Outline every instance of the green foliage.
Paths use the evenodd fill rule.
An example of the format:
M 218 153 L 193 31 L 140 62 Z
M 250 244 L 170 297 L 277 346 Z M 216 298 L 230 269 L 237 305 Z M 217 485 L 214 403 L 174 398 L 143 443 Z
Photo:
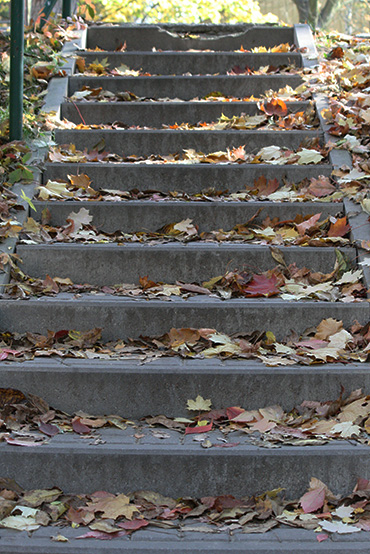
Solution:
M 37 32 L 31 28 L 25 29 L 24 62 L 24 89 L 23 102 L 24 108 L 23 127 L 25 138 L 34 138 L 38 136 L 42 120 L 39 115 L 49 80 L 56 75 L 61 75 L 62 58 L 60 52 L 68 31 L 56 24 L 45 26 L 42 32 Z M 9 32 L 0 33 L 0 137 L 3 141 L 8 135 L 8 128 L 9 114 L 8 110 L 10 59 L 10 41 Z
M 216 2 L 209 0 L 161 0 L 157 1 L 153 0 L 95 0 L 96 16 L 99 20 L 144 23 L 156 22 L 161 23 L 171 22 L 192 23 L 209 23 L 220 24 L 224 23 L 277 21 L 277 17 L 271 14 L 263 15 L 260 10 L 259 3 L 255 0 L 232 0 L 228 2 Z

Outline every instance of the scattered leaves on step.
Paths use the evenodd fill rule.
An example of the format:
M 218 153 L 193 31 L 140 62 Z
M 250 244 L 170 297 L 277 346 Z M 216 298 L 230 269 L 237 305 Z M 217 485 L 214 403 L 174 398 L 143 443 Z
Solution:
M 263 175 L 255 179 L 253 185 L 246 184 L 244 189 L 230 193 L 227 189 L 219 190 L 211 187 L 192 194 L 179 191 L 140 190 L 136 189 L 126 190 L 104 188 L 94 189 L 88 175 L 82 173 L 78 175 L 68 175 L 69 181 L 49 181 L 44 185 L 37 187 L 39 191 L 38 196 L 39 200 L 55 201 L 68 199 L 116 202 L 135 200 L 171 201 L 224 202 L 233 201 L 244 202 L 252 200 L 272 200 L 276 202 L 291 201 L 303 201 L 338 202 L 343 198 L 340 191 L 327 176 L 322 176 L 318 178 L 304 179 L 298 183 L 289 183 L 285 177 L 281 183 L 277 178 L 267 180 Z
M 112 359 L 129 358 L 147 361 L 165 356 L 180 356 L 184 358 L 206 358 L 219 357 L 223 359 L 235 358 L 246 359 L 259 359 L 268 366 L 321 363 L 330 362 L 368 361 L 370 349 L 369 342 L 369 323 L 363 326 L 357 323 L 344 332 L 336 330 L 329 319 L 328 326 L 325 319 L 319 326 L 321 331 L 311 327 L 299 337 L 294 332 L 284 340 L 277 341 L 275 336 L 269 331 L 258 331 L 230 336 L 213 329 L 175 329 L 160 336 L 140 337 L 124 341 L 119 339 L 105 344 L 101 339 L 101 329 L 94 329 L 84 332 L 72 330 L 49 331 L 47 336 L 30 332 L 23 334 L 3 332 L 0 336 L 0 355 L 2 360 L 30 359 L 41 356 L 72 357 L 94 359 Z M 342 322 L 337 323 L 342 329 Z
M 14 492 L 0 485 L 0 499 L 7 498 L 11 494 L 14 507 L 10 514 L 0 515 L 0 527 L 32 532 L 43 526 L 51 529 L 81 526 L 81 534 L 75 538 L 84 539 L 111 540 L 138 532 L 142 529 L 160 528 L 184 532 L 217 533 L 221 530 L 229 532 L 238 529 L 245 533 L 265 533 L 279 525 L 306 529 L 318 533 L 316 537 L 318 542 L 326 540 L 330 534 L 349 534 L 368 530 L 369 496 L 370 485 L 367 479 L 359 479 L 353 491 L 345 496 L 334 495 L 327 486 L 316 478 L 312 478 L 309 491 L 299 499 L 290 499 L 281 488 L 261 493 L 238 497 L 228 494 L 198 498 L 189 497 L 173 499 L 151 491 L 142 491 L 114 494 L 103 491 L 92 493 L 67 494 L 60 491 L 58 502 L 45 500 L 38 509 L 28 507 L 24 497 L 29 493 L 18 487 Z M 60 533 L 51 536 L 51 541 L 68 542 L 68 538 Z
M 51 277 L 47 275 L 45 279 L 31 277 L 25 274 L 13 260 L 9 259 L 11 279 L 2 296 L 16 298 L 27 298 L 31 296 L 55 295 L 61 292 L 98 294 L 168 300 L 171 296 L 181 297 L 185 300 L 190 297 L 205 295 L 220 299 L 280 296 L 283 299 L 292 301 L 305 299 L 335 302 L 358 302 L 366 298 L 366 289 L 362 281 L 362 270 L 353 270 L 351 260 L 345 260 L 339 249 L 336 252 L 337 258 L 332 271 L 328 273 L 322 273 L 305 268 L 299 268 L 294 264 L 286 264 L 283 250 L 271 246 L 272 258 L 280 264 L 262 273 L 245 270 L 231 270 L 222 275 L 214 277 L 202 283 L 185 283 L 180 281 L 170 284 L 152 281 L 148 276 L 139 277 L 139 283 L 96 286 L 85 283 L 75 284 L 68 278 Z M 178 334 L 174 332 L 172 345 L 173 349 L 188 339 L 187 333 Z M 199 340 L 199 335 L 195 335 L 195 340 Z M 45 430 L 46 435 L 52 430 Z
M 206 153 L 198 152 L 193 149 L 184 149 L 182 154 L 176 153 L 171 153 L 167 155 L 157 155 L 153 154 L 148 156 L 130 155 L 121 156 L 115 153 L 105 151 L 103 143 L 101 149 L 79 151 L 74 144 L 54 146 L 49 149 L 48 161 L 53 162 L 75 163 L 96 162 L 115 162 L 149 164 L 193 164 L 206 163 L 210 164 L 221 163 L 231 164 L 236 163 L 241 164 L 245 163 L 282 165 L 293 164 L 317 164 L 326 159 L 327 155 L 327 149 L 320 146 L 318 137 L 307 140 L 304 146 L 300 146 L 296 151 L 284 147 L 268 146 L 261 148 L 256 154 L 246 152 L 244 146 L 235 147 L 222 151 Z

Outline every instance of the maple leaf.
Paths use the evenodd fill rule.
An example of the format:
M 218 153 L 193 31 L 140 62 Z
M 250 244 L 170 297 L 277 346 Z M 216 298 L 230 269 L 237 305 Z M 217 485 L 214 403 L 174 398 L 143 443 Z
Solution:
M 68 178 L 73 186 L 76 187 L 85 189 L 86 188 L 91 184 L 91 179 L 85 174 L 80 174 L 76 175 L 68 175 Z
M 316 197 L 321 198 L 332 194 L 336 191 L 336 187 L 330 183 L 329 178 L 324 176 L 320 176 L 316 179 L 312 178 L 309 186 L 307 190 L 311 194 Z
M 269 101 L 260 105 L 260 109 L 270 116 L 273 115 L 283 116 L 287 115 L 288 111 L 288 109 L 284 101 L 278 98 L 274 98 Z
M 331 225 L 328 232 L 328 236 L 331 237 L 342 237 L 346 235 L 350 230 L 350 226 L 351 225 L 347 224 L 347 220 L 346 216 L 342 218 L 338 218 L 335 223 L 331 223 Z
M 115 497 L 103 498 L 97 502 L 89 503 L 89 510 L 95 512 L 102 512 L 102 518 L 107 519 L 116 519 L 121 516 L 124 516 L 126 519 L 131 520 L 134 514 L 139 512 L 138 508 L 134 505 L 130 503 L 130 498 L 124 494 L 120 494 Z
M 339 534 L 346 534 L 360 532 L 361 528 L 354 525 L 349 525 L 345 523 L 335 521 L 335 522 L 326 521 L 324 520 L 320 524 L 323 529 L 330 532 L 335 532 Z
M 78 212 L 72 212 L 68 215 L 67 222 L 73 222 L 73 233 L 69 233 L 72 235 L 76 233 L 85 225 L 89 225 L 91 222 L 93 218 L 89 213 L 89 212 L 90 211 L 85 208 L 81 208 Z
M 321 323 L 317 326 L 317 330 L 315 336 L 316 339 L 323 340 L 327 340 L 331 336 L 337 333 L 343 329 L 343 322 L 335 320 L 333 318 L 329 318 L 321 321 Z
M 265 176 L 261 175 L 259 178 L 255 179 L 252 191 L 257 191 L 258 196 L 268 196 L 276 191 L 279 187 L 279 181 L 275 178 L 268 181 Z
M 39 191 L 39 197 L 43 200 L 47 200 L 50 198 L 62 198 L 73 197 L 73 192 L 69 191 L 65 182 L 61 182 L 48 180 L 46 185 L 36 187 Z
M 320 161 L 325 157 L 318 152 L 319 151 L 303 148 L 302 149 L 302 150 L 298 152 L 297 153 L 298 158 L 297 162 L 299 165 L 306 164 L 312 164 L 310 163 L 316 164 L 320 162 Z
M 198 395 L 195 400 L 188 399 L 187 404 L 187 409 L 191 411 L 209 411 L 211 407 L 212 403 L 210 399 L 204 399 L 202 396 Z
M 277 295 L 279 292 L 278 279 L 274 274 L 270 277 L 263 275 L 254 275 L 252 279 L 246 287 L 241 290 L 246 296 L 253 297 L 265 296 L 268 297 Z

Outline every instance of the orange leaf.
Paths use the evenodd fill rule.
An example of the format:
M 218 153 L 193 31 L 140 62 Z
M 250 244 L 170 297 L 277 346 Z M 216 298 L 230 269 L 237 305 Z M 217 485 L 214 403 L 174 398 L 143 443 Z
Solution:
M 332 223 L 329 229 L 328 234 L 329 237 L 342 237 L 346 235 L 350 230 L 350 226 L 347 222 L 347 217 L 342 217 L 344 218 L 340 218 L 334 223 Z
M 288 111 L 288 109 L 284 101 L 280 99 L 276 98 L 273 98 L 272 100 L 265 103 L 260 106 L 260 109 L 268 115 L 270 116 L 273 115 L 283 116 L 287 115 Z

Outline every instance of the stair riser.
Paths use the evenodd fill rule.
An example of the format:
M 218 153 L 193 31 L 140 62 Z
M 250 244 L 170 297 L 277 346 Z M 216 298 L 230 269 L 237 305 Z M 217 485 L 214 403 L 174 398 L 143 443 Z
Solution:
M 163 130 L 159 131 L 121 130 L 88 130 L 55 130 L 55 141 L 60 144 L 74 144 L 76 148 L 82 150 L 86 149 L 91 150 L 103 139 L 105 143 L 104 150 L 126 156 L 132 155 L 141 156 L 150 156 L 151 154 L 166 155 L 177 152 L 181 153 L 185 149 L 192 149 L 206 153 L 221 151 L 244 145 L 247 152 L 256 154 L 260 148 L 271 145 L 296 149 L 300 146 L 305 139 L 321 137 L 321 134 L 315 131 L 288 131 L 281 133 L 274 131 L 199 131 Z
M 27 455 L 20 447 L 3 447 L 0 453 L 0 464 L 3 469 L 2 476 L 13 478 L 26 489 L 58 487 L 67 492 L 92 492 L 98 489 L 113 492 L 155 489 L 159 493 L 173 497 L 193 496 L 198 497 L 212 495 L 231 494 L 239 498 L 257 491 L 261 492 L 283 486 L 289 498 L 302 495 L 313 475 L 337 493 L 348 493 L 348 482 L 355 483 L 359 475 L 368 475 L 370 471 L 370 453 L 363 448 L 358 451 L 340 452 L 323 448 L 319 450 L 298 448 L 289 452 L 280 449 L 252 452 L 248 455 L 239 454 L 236 448 L 225 449 L 227 455 L 219 448 L 205 450 L 198 446 L 199 451 L 189 454 L 184 450 L 173 450 L 163 442 L 156 449 L 138 448 L 133 456 L 123 444 L 119 452 L 109 449 L 109 445 L 84 448 L 84 452 L 73 452 L 69 447 L 48 449 L 41 447 L 27 449 Z
M 213 74 L 218 73 L 225 74 L 235 66 L 239 66 L 243 71 L 246 66 L 251 69 L 257 70 L 261 67 L 272 66 L 276 68 L 288 65 L 294 65 L 300 68 L 302 59 L 300 54 L 296 53 L 283 54 L 277 53 L 263 53 L 259 54 L 230 52 L 205 53 L 176 52 L 147 52 L 143 53 L 133 52 L 82 52 L 81 56 L 86 59 L 86 66 L 96 61 L 107 60 L 110 70 L 123 64 L 132 69 L 139 70 L 153 74 L 180 75 L 189 72 L 195 75 L 200 74 Z
M 338 397 L 342 384 L 347 392 L 361 388 L 366 395 L 370 390 L 370 372 L 368 364 L 295 366 L 268 368 L 261 363 L 244 360 L 223 362 L 217 359 L 199 360 L 182 360 L 178 358 L 164 358 L 144 364 L 140 361 L 114 361 L 39 358 L 33 361 L 20 363 L 1 363 L 0 386 L 16 388 L 40 396 L 54 408 L 71 413 L 81 410 L 94 415 L 115 413 L 123 417 L 138 419 L 148 415 L 164 414 L 170 417 L 190 417 L 186 407 L 186 401 L 199 395 L 211 399 L 213 408 L 223 408 L 229 406 L 241 406 L 247 409 L 256 409 L 272 405 L 279 405 L 285 410 L 291 410 L 305 400 L 328 401 Z
M 98 46 L 104 50 L 114 50 L 120 47 L 126 42 L 127 50 L 151 51 L 153 47 L 157 49 L 182 51 L 191 49 L 204 50 L 210 49 L 227 51 L 240 49 L 241 44 L 246 50 L 262 45 L 269 48 L 279 44 L 288 42 L 294 44 L 294 28 L 254 27 L 246 25 L 237 30 L 225 27 L 220 27 L 219 36 L 215 35 L 212 29 L 198 27 L 199 31 L 193 27 L 187 25 L 187 32 L 191 34 L 202 33 L 202 38 L 182 38 L 168 33 L 182 32 L 181 28 L 171 25 L 166 26 L 167 30 L 154 25 L 146 27 L 127 27 L 123 26 L 111 27 L 91 27 L 88 32 L 87 47 L 92 48 Z M 222 36 L 230 32 L 234 35 Z
M 227 103 L 223 102 L 183 103 L 172 102 L 162 103 L 118 102 L 110 103 L 82 102 L 61 104 L 61 116 L 77 124 L 83 123 L 90 124 L 111 123 L 115 121 L 121 121 L 128 125 L 135 125 L 162 128 L 162 124 L 170 125 L 183 122 L 193 124 L 203 121 L 209 122 L 216 121 L 224 114 L 228 117 L 238 116 L 243 113 L 250 115 L 261 113 L 256 103 L 238 102 Z M 308 102 L 292 102 L 287 104 L 290 112 L 304 111 L 308 106 Z
M 83 296 L 77 299 L 72 296 L 64 300 L 60 297 L 26 301 L 3 301 L 3 310 L 0 317 L 0 326 L 4 331 L 15 332 L 25 332 L 29 331 L 46 334 L 48 329 L 56 330 L 67 329 L 87 330 L 96 327 L 103 328 L 103 340 L 110 340 L 131 337 L 135 338 L 142 334 L 150 336 L 159 335 L 167 332 L 173 327 L 213 328 L 228 334 L 253 332 L 257 330 L 272 331 L 280 341 L 293 329 L 299 334 L 309 327 L 317 326 L 323 319 L 331 317 L 343 321 L 343 325 L 347 328 L 357 320 L 362 324 L 368 323 L 370 314 L 367 302 L 353 304 L 322 302 L 289 302 L 276 299 L 266 299 L 262 298 L 249 300 L 239 299 L 225 302 L 220 300 L 202 297 L 185 300 L 174 299 L 167 302 L 163 300 L 132 300 L 120 297 L 95 296 L 87 298 Z
M 203 248 L 199 244 L 194 248 L 185 247 L 168 248 L 116 246 L 117 247 L 82 245 L 72 248 L 68 245 L 40 246 L 19 245 L 16 252 L 22 258 L 21 270 L 35 278 L 43 278 L 47 275 L 69 278 L 75 283 L 89 283 L 97 286 L 112 285 L 119 283 L 138 283 L 141 276 L 148 275 L 150 279 L 167 283 L 174 283 L 178 280 L 185 282 L 200 282 L 235 269 L 259 272 L 275 267 L 276 263 L 273 259 L 267 247 L 225 247 Z M 307 267 L 315 271 L 329 272 L 333 270 L 336 258 L 334 249 L 308 248 L 300 249 L 293 247 L 282 249 L 286 264 L 296 263 L 298 267 Z M 354 259 L 356 250 L 342 248 L 342 252 Z
M 229 230 L 238 224 L 243 224 L 252 218 L 260 210 L 253 223 L 260 224 L 268 217 L 272 218 L 277 217 L 281 220 L 292 220 L 298 215 L 305 216 L 320 212 L 322 218 L 340 213 L 344 206 L 340 203 L 316 203 L 308 202 L 304 203 L 242 202 L 215 202 L 211 203 L 203 202 L 156 202 L 146 201 L 110 202 L 51 202 L 35 201 L 34 205 L 37 211 L 32 213 L 34 217 L 40 219 L 43 210 L 47 207 L 50 213 L 52 225 L 64 225 L 71 212 L 77 212 L 82 208 L 87 209 L 92 217 L 92 225 L 107 232 L 114 232 L 120 230 L 124 232 L 155 231 L 167 224 L 190 218 L 198 227 L 200 232 L 220 229 Z
M 328 164 L 303 166 L 296 165 L 280 166 L 261 164 L 230 165 L 224 166 L 218 164 L 176 165 L 105 164 L 89 163 L 73 164 L 67 163 L 46 163 L 43 181 L 58 179 L 66 180 L 68 174 L 87 173 L 92 180 L 92 186 L 97 189 L 102 188 L 129 190 L 133 188 L 140 190 L 153 190 L 165 192 L 172 191 L 180 191 L 194 194 L 212 186 L 217 190 L 226 190 L 233 192 L 243 190 L 245 186 L 252 186 L 255 179 L 261 176 L 271 179 L 277 178 L 281 182 L 284 178 L 288 183 L 293 182 L 298 183 L 306 178 L 316 178 L 321 175 L 331 176 L 332 167 Z
M 288 85 L 296 89 L 302 82 L 301 77 L 294 75 L 252 76 L 242 76 L 228 77 L 224 76 L 212 77 L 170 77 L 166 76 L 160 77 L 92 77 L 75 75 L 69 79 L 69 95 L 79 90 L 84 86 L 95 88 L 101 87 L 112 92 L 130 91 L 140 97 L 159 98 L 165 97 L 172 98 L 179 98 L 183 100 L 189 100 L 195 97 L 202 97 L 212 92 L 217 91 L 229 96 L 240 97 L 260 96 L 270 89 L 277 90 Z

